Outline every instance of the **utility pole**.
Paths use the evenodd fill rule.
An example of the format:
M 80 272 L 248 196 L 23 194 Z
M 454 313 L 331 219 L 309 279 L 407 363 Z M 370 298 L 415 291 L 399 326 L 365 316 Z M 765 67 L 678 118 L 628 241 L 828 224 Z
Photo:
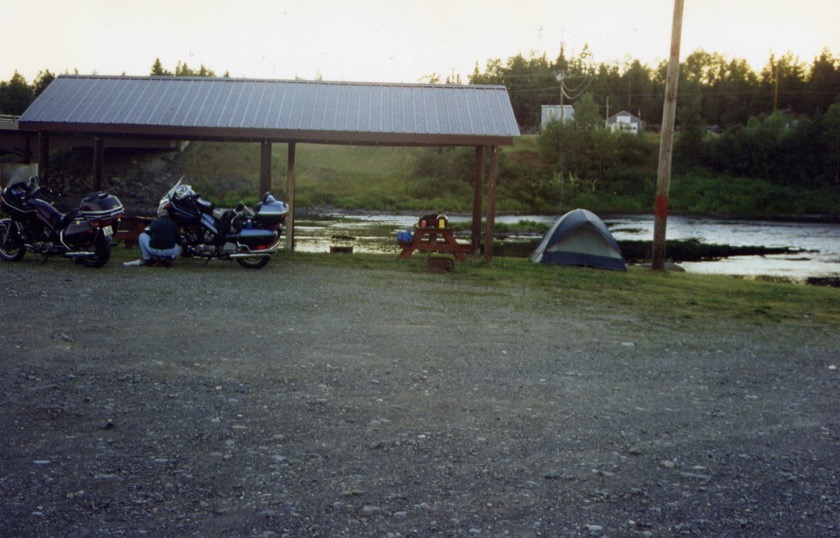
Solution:
M 670 55 L 667 71 L 660 146 L 655 208 L 654 233 L 652 255 L 652 270 L 664 270 L 666 234 L 673 141 L 679 71 L 679 61 L 682 19 L 684 0 L 675 0 L 674 7 Z
M 564 122 L 564 96 L 565 92 L 564 83 L 565 73 L 566 72 L 562 71 L 556 75 L 556 79 L 560 84 L 560 90 L 561 88 L 560 97 L 560 120 L 561 126 Z

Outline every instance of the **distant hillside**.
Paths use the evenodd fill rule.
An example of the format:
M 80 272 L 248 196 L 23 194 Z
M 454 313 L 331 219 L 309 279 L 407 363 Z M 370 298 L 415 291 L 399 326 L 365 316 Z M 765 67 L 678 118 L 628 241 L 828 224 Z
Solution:
M 296 203 L 298 208 L 393 211 L 443 211 L 451 214 L 471 212 L 474 148 L 436 148 L 345 146 L 298 144 L 296 150 Z M 240 201 L 255 202 L 259 195 L 260 144 L 192 142 L 181 152 L 106 150 L 103 188 L 119 195 L 126 207 L 139 213 L 153 212 L 161 195 L 180 177 L 218 205 L 231 206 Z M 581 206 L 601 214 L 646 213 L 652 212 L 656 169 L 640 173 L 641 183 L 620 193 L 613 191 L 607 183 L 558 174 L 541 163 L 538 136 L 522 136 L 513 147 L 503 147 L 500 159 L 496 208 L 499 213 L 558 214 Z M 738 216 L 840 215 L 840 197 L 837 193 L 805 190 L 789 185 L 777 185 L 761 180 L 715 176 L 705 172 L 692 172 L 671 179 L 671 213 Z M 62 151 L 53 157 L 52 185 L 58 190 L 76 196 L 92 191 L 92 156 L 90 150 Z M 288 145 L 275 143 L 272 148 L 272 191 L 277 197 L 286 198 Z M 656 145 L 652 138 L 644 144 Z

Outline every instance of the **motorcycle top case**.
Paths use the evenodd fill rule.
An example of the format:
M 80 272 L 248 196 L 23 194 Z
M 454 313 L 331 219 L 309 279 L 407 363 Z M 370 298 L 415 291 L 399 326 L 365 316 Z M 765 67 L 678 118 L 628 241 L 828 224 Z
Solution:
M 274 244 L 278 237 L 277 232 L 272 230 L 258 229 L 242 229 L 238 235 L 238 240 L 239 244 L 245 245 L 251 249 L 261 247 L 268 247 Z
M 283 222 L 289 210 L 288 206 L 285 202 L 274 200 L 274 201 L 259 203 L 256 214 L 254 218 L 257 223 L 263 225 L 274 225 Z
M 80 217 L 86 220 L 92 220 L 112 218 L 124 213 L 124 208 L 119 199 L 115 196 L 104 193 L 96 193 L 90 195 L 83 199 L 80 205 Z

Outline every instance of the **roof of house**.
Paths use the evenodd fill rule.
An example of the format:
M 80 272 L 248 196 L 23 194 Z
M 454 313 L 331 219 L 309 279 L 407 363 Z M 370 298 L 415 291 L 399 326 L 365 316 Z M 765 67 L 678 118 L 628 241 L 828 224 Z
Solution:
M 345 144 L 420 145 L 511 145 L 520 134 L 505 86 L 404 84 L 264 80 L 196 77 L 124 77 L 63 75 L 56 78 L 20 117 L 20 129 L 33 131 L 90 133 L 102 136 L 164 137 L 174 139 L 205 139 L 251 141 L 263 140 Z
M 634 115 L 626 111 L 623 110 L 611 116 L 607 120 L 607 124 L 611 124 L 617 122 L 619 117 L 625 118 L 629 118 L 631 122 L 636 123 L 642 123 L 642 120 Z

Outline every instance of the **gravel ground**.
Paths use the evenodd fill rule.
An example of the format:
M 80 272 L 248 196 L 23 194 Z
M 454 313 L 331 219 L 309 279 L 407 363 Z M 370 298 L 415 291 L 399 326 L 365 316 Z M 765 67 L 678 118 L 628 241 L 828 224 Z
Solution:
M 835 328 L 727 319 L 700 327 L 690 320 L 644 319 L 629 305 L 575 305 L 527 288 L 470 284 L 446 274 L 324 267 L 281 257 L 257 272 L 229 264 L 179 260 L 173 268 L 125 268 L 114 262 L 99 271 L 54 258 L 43 265 L 30 256 L 18 264 L 0 264 L 2 443 L 0 447 L 0 536 L 262 536 L 266 537 L 535 536 L 840 536 L 840 413 L 837 406 L 840 339 Z

